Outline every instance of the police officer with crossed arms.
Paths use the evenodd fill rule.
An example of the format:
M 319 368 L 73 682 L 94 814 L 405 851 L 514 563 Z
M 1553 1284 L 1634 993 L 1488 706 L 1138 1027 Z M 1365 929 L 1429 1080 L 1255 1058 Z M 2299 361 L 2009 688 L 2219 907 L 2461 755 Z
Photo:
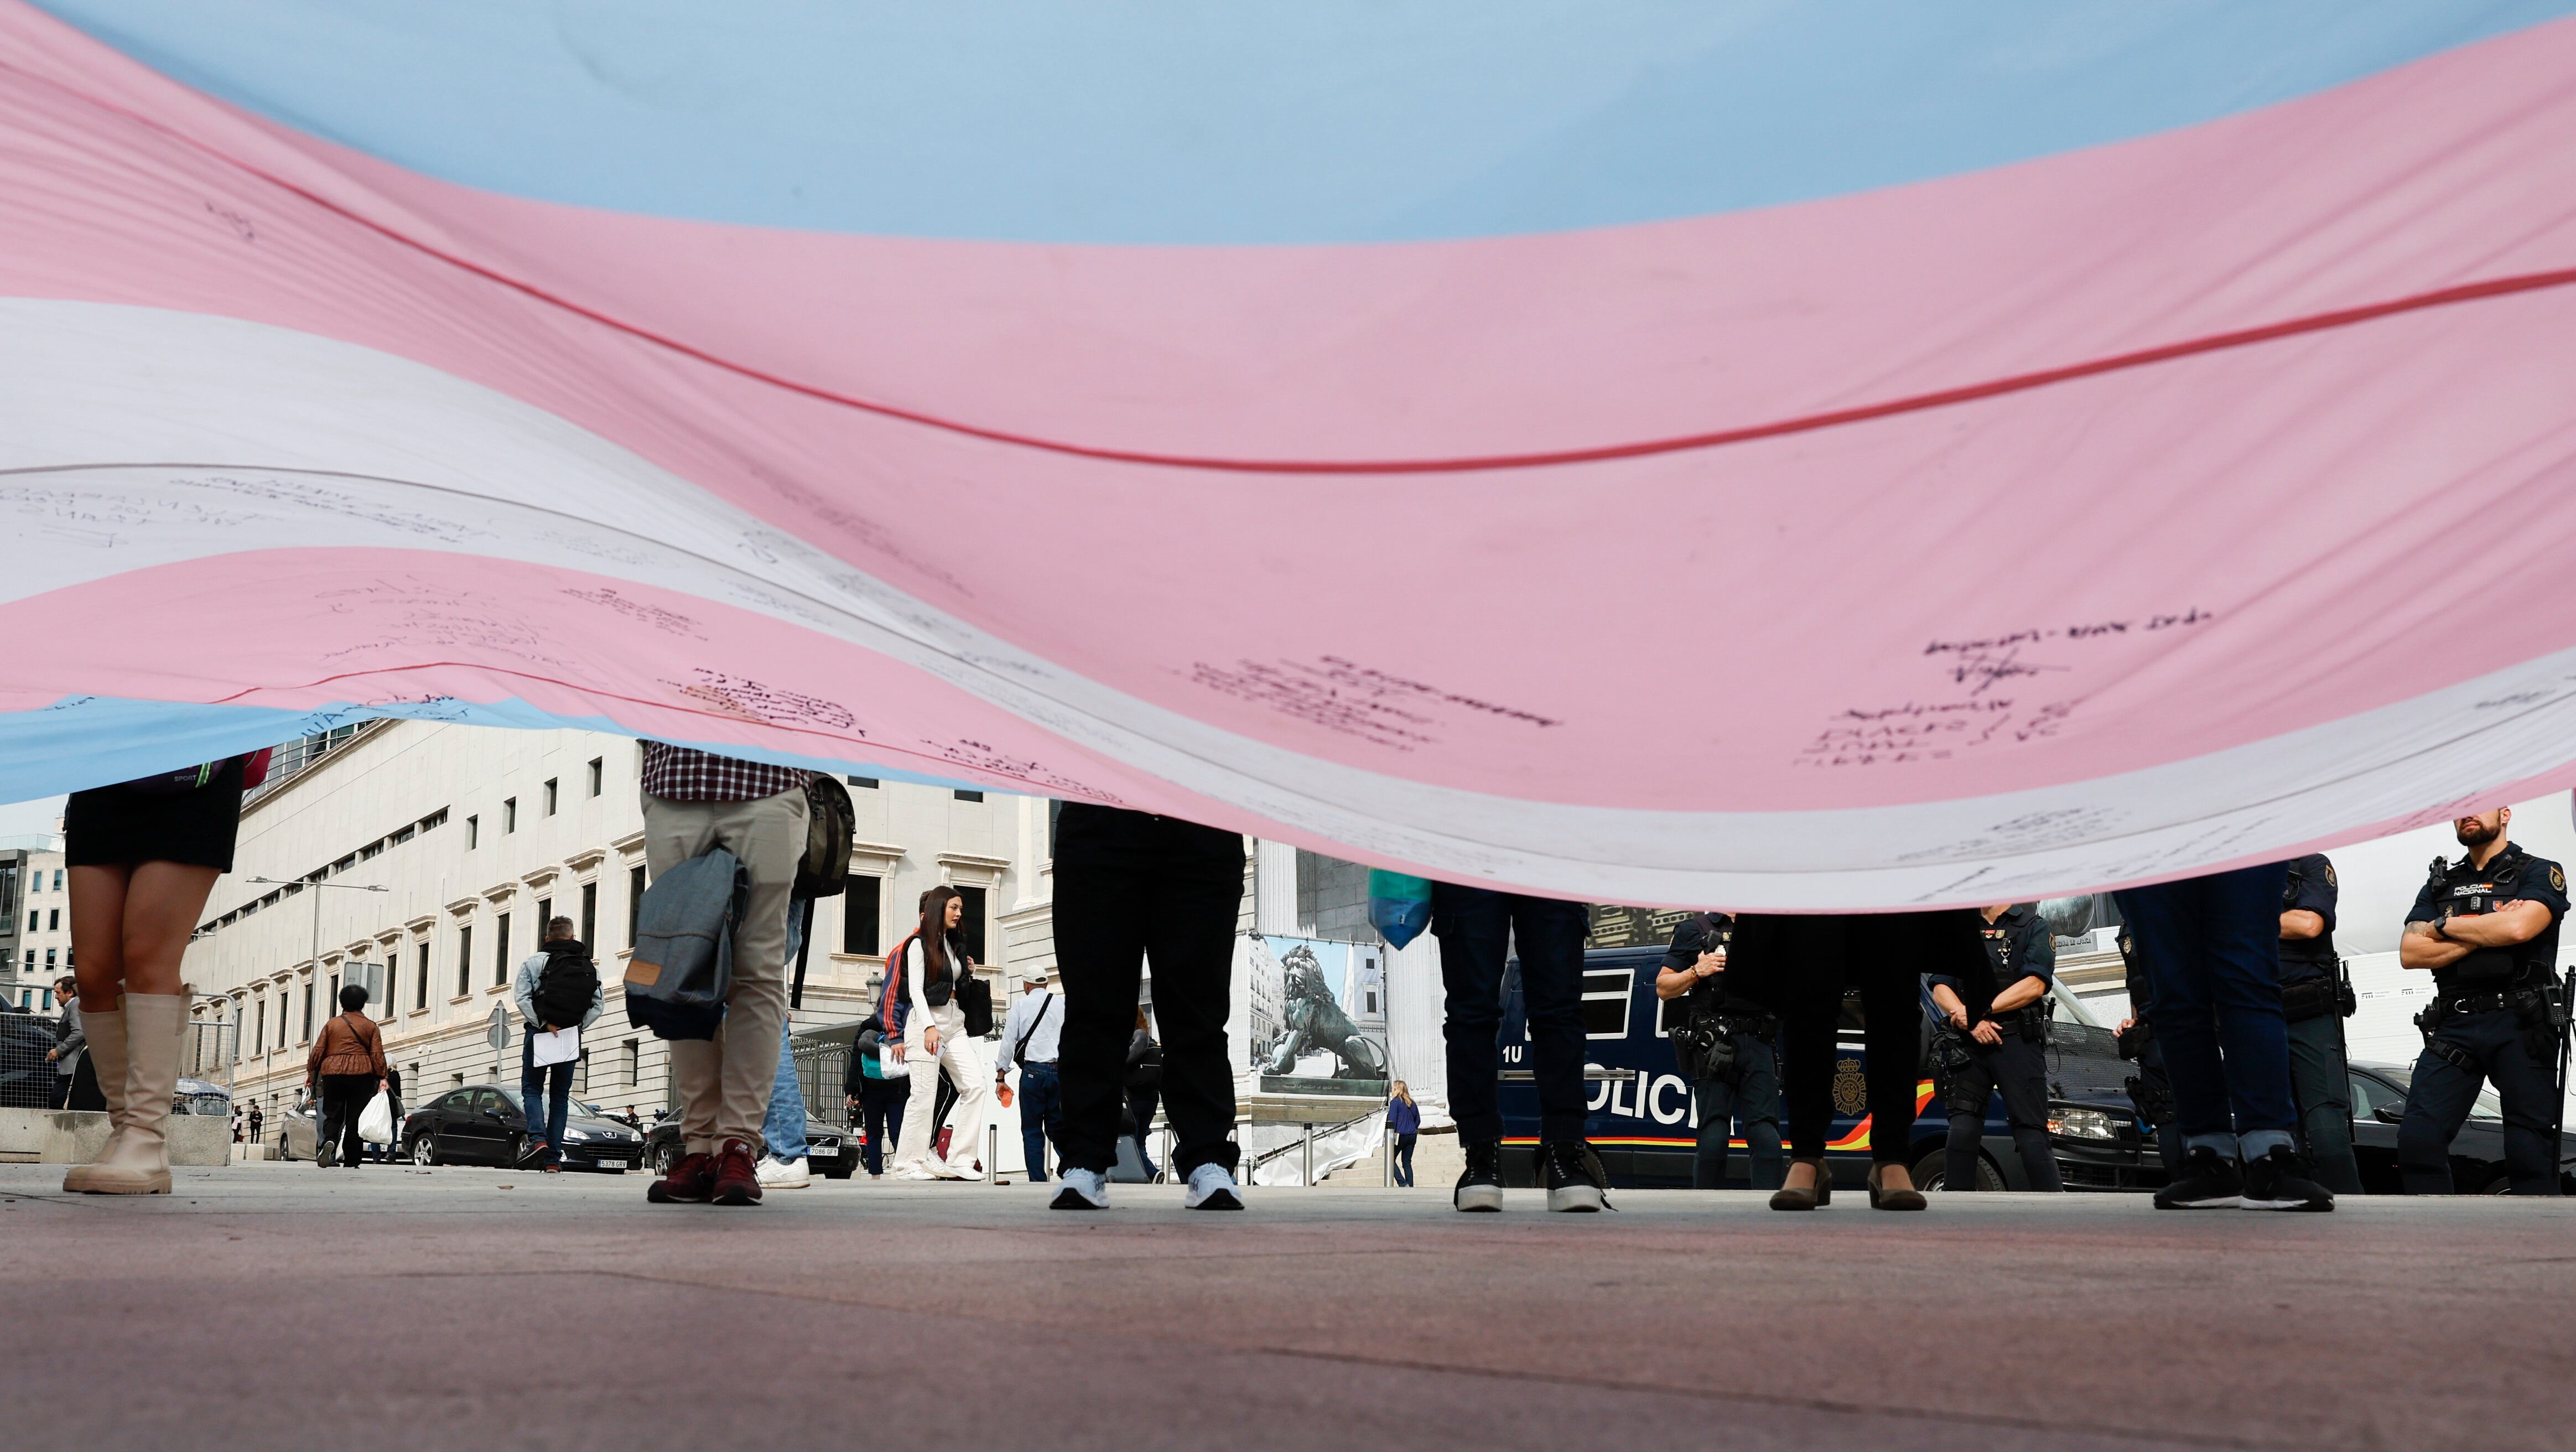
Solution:
M 2031 905 L 1996 905 L 1983 908 L 1987 974 L 1973 982 L 1942 975 L 1925 975 L 1942 1022 L 1933 1055 L 1945 1081 L 1949 1116 L 1943 1189 L 1976 1190 L 1979 1149 L 1990 1095 L 1999 1093 L 2031 1189 L 2056 1192 L 2064 1187 L 2048 1141 L 2045 1039 L 2054 962 L 2053 939 L 2047 922 Z
M 2316 1182 L 2338 1194 L 2359 1194 L 2362 1190 L 2352 1144 L 2350 1088 L 2342 1019 L 2352 1011 L 2333 937 L 2339 893 L 2332 863 L 2322 854 L 2308 854 L 2289 863 L 2280 913 L 2279 970 L 2294 1100 L 2299 1116 L 2300 1135 Z
M 2558 931 L 2569 902 L 2562 865 L 2527 853 L 2509 841 L 2510 807 L 2456 818 L 2456 839 L 2469 851 L 2456 864 L 2435 859 L 2433 872 L 2416 900 L 2399 947 L 2401 967 L 2433 973 L 2437 997 L 2417 1020 L 2427 1044 L 2415 1067 L 2399 1133 L 2399 1164 L 2405 1193 L 2451 1193 L 2455 1188 L 2447 1151 L 2486 1080 L 2493 1080 L 2503 1104 L 2503 1143 L 2512 1194 L 2560 1194 L 2554 1130 L 2558 1121 L 2556 1062 L 2562 1029 L 2553 1014 Z
M 1752 1189 L 1775 1190 L 1784 1184 L 1786 1165 L 1780 1122 L 1781 1103 L 1776 1048 L 1778 1021 L 1766 1008 L 1727 996 L 1724 973 L 1733 920 L 1727 913 L 1705 913 L 1681 923 L 1659 968 L 1655 987 L 1660 1000 L 1687 999 L 1676 1018 L 1670 1019 L 1679 1069 L 1692 1082 L 1698 1139 L 1693 1186 L 1702 1189 L 1724 1188 L 1731 1136 L 1739 1132 L 1747 1144 Z

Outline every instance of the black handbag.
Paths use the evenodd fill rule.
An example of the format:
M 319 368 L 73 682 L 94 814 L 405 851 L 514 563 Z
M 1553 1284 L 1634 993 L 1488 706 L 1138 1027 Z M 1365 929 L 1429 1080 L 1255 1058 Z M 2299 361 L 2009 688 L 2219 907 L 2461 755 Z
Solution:
M 958 969 L 953 999 L 962 1014 L 964 1032 L 971 1037 L 981 1038 L 989 1036 L 994 1028 L 993 1004 L 990 985 L 970 968 L 962 965 Z

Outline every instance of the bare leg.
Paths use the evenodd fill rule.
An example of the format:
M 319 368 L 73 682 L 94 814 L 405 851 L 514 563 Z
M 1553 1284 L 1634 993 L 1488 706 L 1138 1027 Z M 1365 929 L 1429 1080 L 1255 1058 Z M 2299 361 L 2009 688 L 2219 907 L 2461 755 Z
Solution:
M 120 1009 L 125 977 L 123 946 L 125 912 L 132 867 L 116 866 L 71 866 L 69 876 L 73 967 L 81 1008 L 86 1012 L 112 1012 Z
M 220 872 L 214 867 L 155 861 L 134 866 L 125 894 L 122 930 L 122 965 L 126 992 L 174 996 L 181 993 L 184 950 Z

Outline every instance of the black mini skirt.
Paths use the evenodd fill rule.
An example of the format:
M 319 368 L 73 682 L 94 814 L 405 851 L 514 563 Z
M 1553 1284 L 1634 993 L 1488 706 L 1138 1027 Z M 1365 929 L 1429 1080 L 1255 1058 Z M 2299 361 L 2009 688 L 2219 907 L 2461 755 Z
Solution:
M 158 861 L 213 867 L 224 872 L 232 871 L 243 795 L 241 759 L 232 758 L 207 786 L 178 792 L 146 792 L 122 784 L 93 788 L 72 794 L 66 804 L 64 829 L 67 866 L 130 865 Z

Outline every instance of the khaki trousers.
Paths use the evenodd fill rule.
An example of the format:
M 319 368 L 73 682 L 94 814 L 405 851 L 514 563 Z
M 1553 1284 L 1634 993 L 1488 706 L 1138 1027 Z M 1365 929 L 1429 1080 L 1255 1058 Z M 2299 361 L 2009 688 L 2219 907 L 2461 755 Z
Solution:
M 803 789 L 747 801 L 677 801 L 642 795 L 648 867 L 654 877 L 712 848 L 722 846 L 743 863 L 751 880 L 747 913 L 733 940 L 732 981 L 725 1018 L 711 1041 L 674 1040 L 668 1048 L 679 1099 L 684 1152 L 713 1154 L 726 1139 L 740 1139 L 756 1149 L 777 1067 L 782 1023 L 787 1013 L 786 952 L 790 893 L 807 841 L 807 804 Z M 743 1045 L 741 1053 L 727 1053 L 729 1041 Z

